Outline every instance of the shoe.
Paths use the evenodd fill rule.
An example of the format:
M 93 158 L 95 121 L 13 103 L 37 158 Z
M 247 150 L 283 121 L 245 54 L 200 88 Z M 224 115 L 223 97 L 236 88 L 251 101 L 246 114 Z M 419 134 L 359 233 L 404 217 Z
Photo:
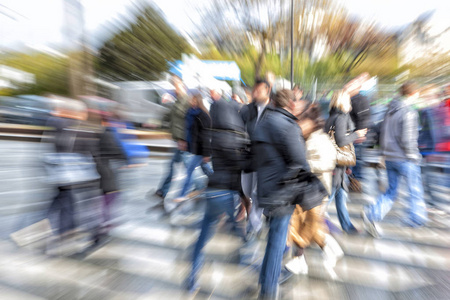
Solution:
M 290 272 L 286 267 L 281 269 L 280 278 L 279 276 L 278 284 L 281 285 L 287 282 L 294 274 L 291 272 Z
M 152 200 L 154 196 L 158 197 L 159 198 L 164 199 L 165 197 L 162 191 L 160 190 L 149 190 L 151 191 L 147 192 L 146 197 L 148 200 Z
M 330 266 L 334 268 L 336 264 L 336 262 L 340 260 L 344 255 L 344 253 L 337 241 L 330 235 L 326 234 L 328 235 L 325 235 L 325 246 L 323 249 L 324 262 Z
M 287 264 L 286 262 L 285 268 L 292 273 L 297 275 L 301 274 L 305 275 L 308 274 L 308 266 L 305 259 L 304 255 L 301 255 L 303 256 L 292 258 Z
M 364 211 L 362 211 L 361 214 L 361 216 L 363 220 L 365 230 L 372 236 L 375 238 L 379 238 L 380 236 L 378 230 L 373 222 L 369 220 L 369 219 Z

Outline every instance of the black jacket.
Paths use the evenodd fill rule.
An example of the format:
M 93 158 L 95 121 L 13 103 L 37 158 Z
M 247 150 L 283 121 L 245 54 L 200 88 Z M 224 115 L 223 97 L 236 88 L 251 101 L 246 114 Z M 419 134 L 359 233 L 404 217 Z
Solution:
M 241 108 L 240 114 L 244 123 L 245 127 L 246 130 L 249 135 L 250 139 L 252 139 L 254 129 L 255 129 L 258 118 L 258 111 L 257 106 L 255 102 L 253 102 L 247 105 L 246 105 Z M 266 108 L 269 107 L 274 108 L 270 101 Z M 267 110 L 265 108 L 262 113 L 261 118 L 265 114 Z
M 354 142 L 358 137 L 354 130 L 354 126 L 349 114 L 344 113 L 341 111 L 333 108 L 330 112 L 330 116 L 327 121 L 324 130 L 328 133 L 334 125 L 336 144 L 341 147 L 348 145 Z M 342 187 L 345 189 L 347 189 L 344 178 L 345 178 L 345 167 L 337 166 L 334 172 L 333 181 L 333 187 Z
M 290 203 L 271 196 L 277 192 L 281 187 L 282 180 L 291 176 L 300 169 L 310 171 L 309 166 L 306 160 L 305 143 L 300 128 L 296 122 L 297 119 L 290 113 L 284 109 L 278 108 L 267 107 L 266 112 L 260 119 L 258 124 L 253 134 L 252 143 L 256 157 L 258 177 L 258 192 L 259 206 L 265 209 L 266 215 L 284 215 L 291 214 L 295 207 Z
M 211 135 L 211 154 L 214 173 L 209 178 L 208 187 L 213 188 L 239 191 L 241 188 L 240 176 L 248 160 L 247 152 L 245 150 L 248 146 L 249 141 L 244 129 L 244 124 L 239 114 L 239 105 L 233 101 L 229 102 L 223 99 L 212 103 L 210 110 L 210 114 L 212 122 Z
M 370 111 L 370 104 L 369 100 L 365 95 L 357 94 L 351 98 L 352 111 L 350 113 L 351 118 L 355 126 L 355 130 L 366 129 L 364 128 L 369 128 L 371 116 Z
M 117 162 L 126 163 L 126 156 L 119 142 L 116 137 L 112 128 L 106 127 L 103 133 L 101 134 L 99 142 L 99 154 L 97 158 L 97 169 L 101 177 L 100 182 L 100 186 L 104 193 L 114 192 L 119 190 L 118 182 L 117 177 L 117 170 L 113 169 L 112 165 L 113 161 Z
M 200 112 L 194 119 L 191 130 L 191 141 L 189 147 L 189 152 L 195 155 L 200 155 L 204 157 L 208 157 L 211 156 L 211 147 L 210 143 L 211 137 L 211 119 L 209 115 L 205 112 L 201 110 Z
M 258 119 L 258 109 L 256 104 L 257 103 L 253 102 L 241 108 L 240 114 L 244 123 L 246 132 L 248 133 L 250 140 L 252 140 L 253 134 L 257 125 Z M 244 171 L 247 172 L 252 172 L 256 170 L 256 165 L 255 156 L 253 152 L 254 147 L 250 146 L 250 154 L 251 152 L 250 160 L 248 166 Z M 263 111 L 261 115 L 259 121 L 266 113 L 268 108 L 275 108 L 271 102 L 270 102 Z

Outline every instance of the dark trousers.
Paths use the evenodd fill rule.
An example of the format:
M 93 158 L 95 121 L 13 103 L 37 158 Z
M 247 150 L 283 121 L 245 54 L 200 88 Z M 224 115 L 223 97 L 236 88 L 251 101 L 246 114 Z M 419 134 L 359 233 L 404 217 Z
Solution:
M 59 188 L 59 191 L 57 195 L 53 200 L 48 212 L 50 216 L 56 215 L 56 220 L 53 222 L 52 227 L 57 228 L 60 235 L 75 228 L 74 212 L 74 200 L 71 189 L 67 189 Z M 49 218 L 50 220 L 55 219 Z

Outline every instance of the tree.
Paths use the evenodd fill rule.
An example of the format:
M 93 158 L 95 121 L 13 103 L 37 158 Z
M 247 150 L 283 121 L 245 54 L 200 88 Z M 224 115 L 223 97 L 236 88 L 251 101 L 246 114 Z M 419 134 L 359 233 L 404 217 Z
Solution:
M 100 50 L 98 69 L 101 76 L 113 80 L 154 80 L 159 79 L 161 72 L 168 70 L 168 61 L 172 61 L 181 58 L 181 54 L 190 51 L 188 44 L 166 21 L 163 17 L 160 12 L 150 5 L 144 5 L 137 8 L 136 19 L 127 27 L 121 30 L 110 39 L 106 41 Z
M 39 52 L 33 52 L 31 53 L 9 53 L 0 58 L 0 64 L 5 65 L 33 74 L 35 77 L 35 84 L 26 84 L 16 83 L 17 89 L 7 91 L 7 95 L 20 94 L 35 94 L 39 95 L 47 93 L 51 93 L 63 95 L 69 95 L 68 76 L 68 58 L 65 56 L 56 56 Z

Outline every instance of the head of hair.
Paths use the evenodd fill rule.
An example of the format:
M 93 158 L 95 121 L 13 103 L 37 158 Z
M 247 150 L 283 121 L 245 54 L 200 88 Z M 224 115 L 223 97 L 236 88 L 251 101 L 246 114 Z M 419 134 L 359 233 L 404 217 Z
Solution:
M 283 89 L 279 91 L 278 91 L 275 96 L 274 99 L 274 103 L 276 107 L 284 108 L 285 107 L 289 106 L 290 100 L 291 102 L 294 98 L 294 95 L 292 91 L 288 89 Z
M 351 110 L 351 103 L 350 96 L 346 91 L 342 90 L 338 90 L 333 93 L 330 103 L 330 107 L 329 105 L 330 110 L 335 109 L 339 110 L 345 113 L 349 113 Z
M 262 78 L 256 78 L 254 86 L 255 87 L 261 84 L 265 84 L 267 88 L 270 88 L 271 85 L 270 84 L 267 80 L 268 79 Z
M 414 82 L 408 81 L 409 82 L 405 82 L 400 88 L 400 93 L 401 95 L 406 97 L 412 95 L 418 91 L 418 87 L 417 86 Z
M 301 121 L 305 120 L 309 120 L 313 122 L 314 123 L 314 127 L 313 132 L 324 127 L 325 125 L 325 121 L 322 117 L 322 113 L 319 105 L 315 104 L 310 104 L 306 110 L 298 116 L 296 117 Z

